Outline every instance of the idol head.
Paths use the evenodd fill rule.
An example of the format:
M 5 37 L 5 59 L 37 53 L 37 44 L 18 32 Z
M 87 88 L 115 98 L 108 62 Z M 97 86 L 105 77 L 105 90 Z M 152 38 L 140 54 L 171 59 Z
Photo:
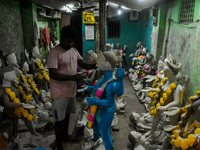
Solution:
M 115 69 L 115 68 L 117 64 L 118 60 L 115 54 L 111 51 L 108 51 L 104 52 L 103 53 L 101 52 L 99 56 L 97 61 L 97 65 L 96 65 L 98 70 L 104 71 L 108 70 L 112 70 Z

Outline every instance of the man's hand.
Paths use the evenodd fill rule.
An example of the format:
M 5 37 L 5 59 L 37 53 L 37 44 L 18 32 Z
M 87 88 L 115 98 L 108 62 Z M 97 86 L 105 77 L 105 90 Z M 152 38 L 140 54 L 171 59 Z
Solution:
M 74 75 L 72 80 L 74 81 L 78 81 L 83 80 L 83 79 L 82 75 L 78 74 L 76 74 Z

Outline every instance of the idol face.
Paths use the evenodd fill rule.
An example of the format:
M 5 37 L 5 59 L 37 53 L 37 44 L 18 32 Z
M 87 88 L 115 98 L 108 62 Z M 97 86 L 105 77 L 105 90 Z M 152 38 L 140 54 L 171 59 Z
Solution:
M 111 64 L 107 61 L 106 60 L 106 59 L 103 54 L 101 54 L 98 59 L 97 62 L 96 67 L 97 65 L 97 69 L 103 71 L 108 70 L 112 70 L 112 68 Z

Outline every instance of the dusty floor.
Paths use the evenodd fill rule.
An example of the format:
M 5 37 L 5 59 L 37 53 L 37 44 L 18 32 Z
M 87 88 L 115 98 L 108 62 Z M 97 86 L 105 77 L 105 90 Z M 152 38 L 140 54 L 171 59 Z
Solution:
M 141 113 L 146 111 L 143 105 L 139 102 L 137 96 L 136 98 L 135 92 L 131 85 L 131 83 L 127 75 L 124 78 L 124 101 L 128 103 L 127 104 L 125 108 L 125 113 L 123 114 L 117 114 L 119 131 L 112 131 L 112 137 L 114 145 L 114 150 L 131 150 L 133 149 L 128 139 L 128 134 L 129 136 L 130 131 L 135 130 L 134 125 L 130 122 L 129 117 L 132 111 Z M 44 147 L 47 150 L 53 150 L 49 146 L 55 138 L 54 132 L 53 129 L 53 124 L 51 123 L 44 129 L 40 129 L 40 131 L 38 131 L 43 137 L 37 139 L 37 137 L 34 139 L 36 143 L 37 146 L 31 147 L 29 146 L 24 148 L 24 150 L 35 150 L 38 148 Z M 84 98 L 84 96 L 80 95 L 82 96 L 77 96 L 77 113 L 72 115 L 71 116 L 70 120 L 71 118 L 69 129 L 69 134 L 72 134 L 73 131 L 77 131 L 78 130 L 74 130 L 77 121 L 78 115 L 81 109 L 81 103 Z M 79 141 L 81 142 L 65 142 L 64 145 L 64 150 L 81 150 L 81 145 L 83 142 Z M 98 148 L 92 150 L 94 150 L 105 150 L 105 148 L 100 148 L 102 149 Z M 14 150 L 17 148 L 11 148 L 9 150 Z M 80 134 L 82 133 L 78 132 L 76 133 Z M 40 142 L 42 138 L 43 142 Z M 28 136 L 26 139 L 29 140 Z M 22 137 L 26 137 L 25 135 Z M 45 137 L 49 137 L 48 139 Z M 22 134 L 23 136 L 23 131 Z
M 130 150 L 132 149 L 132 145 L 130 143 L 128 139 L 128 135 L 131 130 L 135 130 L 134 127 L 134 125 L 130 123 L 129 117 L 132 111 L 139 112 L 139 113 L 146 112 L 146 111 L 143 105 L 138 100 L 135 94 L 135 92 L 131 85 L 129 78 L 126 75 L 124 78 L 124 85 L 125 89 L 124 94 L 125 101 L 127 102 L 125 109 L 126 112 L 123 114 L 117 114 L 118 119 L 119 131 L 112 131 L 112 136 L 114 143 L 114 149 L 117 150 Z M 66 142 L 64 144 L 64 149 L 67 150 L 81 150 L 81 142 L 78 143 Z M 72 121 L 70 127 L 70 133 L 72 132 L 74 124 L 75 124 L 77 118 L 78 112 L 77 113 L 71 117 Z M 81 96 L 78 96 L 77 100 L 78 104 L 78 109 L 80 106 L 80 102 L 82 98 Z

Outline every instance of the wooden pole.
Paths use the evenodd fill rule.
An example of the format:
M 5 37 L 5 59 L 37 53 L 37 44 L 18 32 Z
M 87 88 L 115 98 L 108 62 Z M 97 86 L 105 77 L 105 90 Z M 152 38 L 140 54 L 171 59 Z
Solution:
M 108 0 L 99 0 L 99 5 L 100 3 L 99 7 L 100 19 L 99 34 L 100 32 L 100 51 L 104 52 L 106 49 L 106 1 Z

